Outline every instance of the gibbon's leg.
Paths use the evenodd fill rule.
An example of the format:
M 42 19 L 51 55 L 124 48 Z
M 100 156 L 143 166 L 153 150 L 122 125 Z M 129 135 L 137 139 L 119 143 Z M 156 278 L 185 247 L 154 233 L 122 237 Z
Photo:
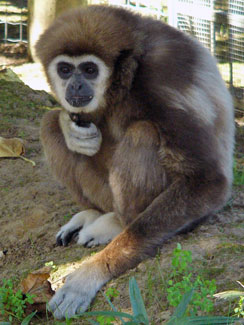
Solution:
M 167 154 L 167 159 L 162 159 L 164 149 L 166 154 L 169 149 L 160 147 L 159 137 L 154 126 L 146 122 L 136 122 L 127 131 L 116 151 L 114 158 L 114 164 L 111 171 L 110 180 L 115 202 L 115 212 L 120 216 L 126 227 L 105 249 L 93 256 L 83 263 L 80 269 L 69 275 L 64 285 L 54 296 L 49 304 L 49 308 L 54 312 L 54 316 L 58 318 L 68 317 L 86 310 L 97 292 L 106 282 L 115 277 L 134 267 L 145 258 L 154 255 L 158 246 L 171 236 L 195 220 L 199 219 L 221 206 L 226 196 L 226 181 L 216 168 L 212 171 L 204 170 L 211 175 L 204 177 L 200 172 L 194 173 L 193 165 L 187 177 L 184 173 L 184 167 L 173 174 L 172 164 L 176 164 L 177 160 L 173 152 Z M 181 156 L 178 162 L 186 165 Z M 163 170 L 169 170 L 166 177 Z
M 82 211 L 74 215 L 68 223 L 61 227 L 60 231 L 56 234 L 56 241 L 59 246 L 67 246 L 71 239 L 75 237 L 77 238 L 77 243 L 86 247 L 93 247 L 99 245 L 106 244 L 109 242 L 122 231 L 122 227 L 120 221 L 115 217 L 115 213 L 111 212 L 103 215 L 98 211 L 93 209 Z
M 41 128 L 41 138 L 47 160 L 52 171 L 59 181 L 66 186 L 70 190 L 72 197 L 78 201 L 84 209 L 88 209 L 77 214 L 65 225 L 60 230 L 56 236 L 57 244 L 66 246 L 71 240 L 82 229 L 84 229 L 102 215 L 102 211 L 106 212 L 112 210 L 112 197 L 108 182 L 102 178 L 103 173 L 96 169 L 97 164 L 92 162 L 90 157 L 73 152 L 67 148 L 59 123 L 59 115 L 61 111 L 56 110 L 46 113 L 43 118 Z M 93 202 L 86 197 L 86 193 L 92 197 Z M 91 194 L 96 193 L 96 195 Z

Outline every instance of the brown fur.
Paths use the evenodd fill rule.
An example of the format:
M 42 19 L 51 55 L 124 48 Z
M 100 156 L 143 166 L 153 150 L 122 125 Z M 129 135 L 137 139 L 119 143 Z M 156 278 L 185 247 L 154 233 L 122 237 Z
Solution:
M 230 98 L 222 82 L 214 62 L 210 55 L 196 41 L 176 30 L 158 21 L 138 16 L 122 9 L 94 6 L 74 11 L 62 16 L 51 26 L 41 38 L 37 46 L 37 50 L 46 70 L 52 59 L 61 54 L 67 54 L 74 56 L 84 54 L 95 54 L 105 62 L 112 71 L 110 83 L 106 93 L 107 105 L 96 123 L 103 135 L 103 142 L 100 150 L 93 158 L 71 152 L 67 148 L 58 123 L 59 111 L 47 113 L 42 122 L 42 141 L 48 161 L 56 177 L 67 186 L 80 203 L 87 208 L 96 208 L 103 212 L 115 211 L 125 230 L 94 258 L 94 263 L 98 263 L 109 277 L 117 276 L 137 264 L 147 256 L 155 254 L 156 248 L 168 238 L 192 223 L 214 212 L 222 207 L 230 195 L 233 142 L 233 110 Z M 187 92 L 193 85 L 199 88 L 210 102 L 212 107 L 204 107 L 204 103 L 199 103 L 199 107 L 191 106 L 190 94 L 188 102 Z M 201 117 L 204 109 L 212 114 L 214 118 L 203 121 Z M 230 131 L 222 141 L 218 135 L 224 136 L 227 124 Z M 221 99 L 216 99 L 215 91 L 221 94 Z M 208 84 L 203 84 L 202 76 L 206 77 Z M 184 105 L 183 96 L 187 99 Z M 176 102 L 174 91 L 178 97 Z

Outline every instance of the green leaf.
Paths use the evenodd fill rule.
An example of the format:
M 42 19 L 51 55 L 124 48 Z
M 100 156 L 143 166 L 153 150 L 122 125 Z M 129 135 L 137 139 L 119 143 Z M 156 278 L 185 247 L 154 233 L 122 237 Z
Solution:
M 181 324 L 198 325 L 212 325 L 221 324 L 223 325 L 232 324 L 239 319 L 238 318 L 219 316 L 199 316 L 197 317 L 187 317 L 186 319 L 186 323 L 184 322 Z
M 87 312 L 81 313 L 73 317 L 74 319 L 82 316 L 83 317 L 98 316 L 102 315 L 104 316 L 108 316 L 121 317 L 130 319 L 134 320 L 134 316 L 126 313 L 121 312 L 107 311 L 96 311 L 92 312 Z
M 106 293 L 105 295 L 102 291 L 102 294 L 105 298 L 113 310 L 114 312 L 118 312 L 118 311 L 115 306 L 114 306 L 110 300 L 106 295 Z M 125 324 L 125 323 L 122 318 L 119 317 L 121 322 L 123 323 L 121 324 Z
M 184 317 L 180 319 L 175 319 L 167 323 L 167 325 L 169 324 L 172 325 L 217 325 L 219 324 L 224 325 L 228 325 L 232 324 L 238 320 L 238 318 L 227 317 L 219 316 L 200 316 L 198 317 Z
M 136 318 L 139 317 L 141 318 L 141 314 L 143 316 L 143 320 L 144 324 L 149 324 L 149 320 L 148 317 L 143 300 L 138 286 L 136 281 L 134 277 L 132 277 L 129 281 L 129 291 L 130 299 L 134 315 Z
M 9 322 L 0 322 L 0 325 L 11 325 L 11 323 Z
M 21 323 L 21 325 L 28 325 L 30 321 L 35 315 L 37 312 L 36 310 L 35 312 L 33 312 L 26 317 Z
M 172 315 L 172 319 L 179 319 L 183 317 L 192 298 L 194 292 L 194 288 L 191 289 L 191 290 L 187 292 L 183 295 L 182 299 L 179 304 L 175 310 L 174 314 Z
M 93 325 L 99 325 L 99 323 L 92 320 L 87 320 Z
M 102 294 L 107 301 L 110 306 L 114 312 L 117 312 L 118 311 L 111 301 L 110 300 L 106 295 L 107 294 L 105 294 L 101 291 Z

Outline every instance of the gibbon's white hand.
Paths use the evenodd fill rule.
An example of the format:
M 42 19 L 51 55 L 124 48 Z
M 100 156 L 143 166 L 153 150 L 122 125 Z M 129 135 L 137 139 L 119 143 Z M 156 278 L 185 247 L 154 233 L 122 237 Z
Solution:
M 65 140 L 67 146 L 71 151 L 75 152 L 89 156 L 93 156 L 99 151 L 102 141 L 102 136 L 101 131 L 97 128 L 95 124 L 91 122 L 87 127 L 76 126 L 76 123 L 71 120 L 69 114 L 63 111 L 60 114 L 60 124 Z

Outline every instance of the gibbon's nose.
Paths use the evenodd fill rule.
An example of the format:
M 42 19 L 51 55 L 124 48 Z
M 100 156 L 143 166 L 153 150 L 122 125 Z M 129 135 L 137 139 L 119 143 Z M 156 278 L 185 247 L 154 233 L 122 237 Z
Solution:
M 71 89 L 75 91 L 77 90 L 81 90 L 82 88 L 82 84 L 77 82 L 75 82 L 71 84 Z

